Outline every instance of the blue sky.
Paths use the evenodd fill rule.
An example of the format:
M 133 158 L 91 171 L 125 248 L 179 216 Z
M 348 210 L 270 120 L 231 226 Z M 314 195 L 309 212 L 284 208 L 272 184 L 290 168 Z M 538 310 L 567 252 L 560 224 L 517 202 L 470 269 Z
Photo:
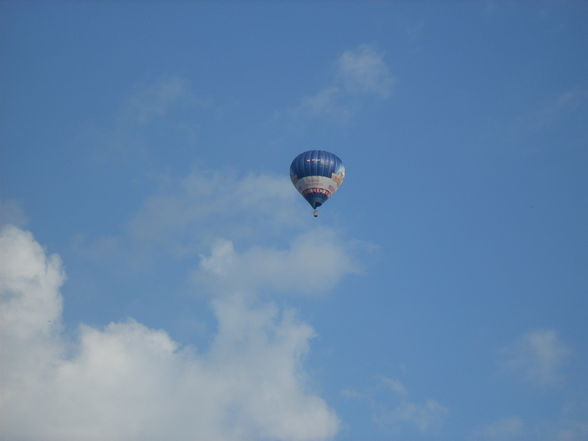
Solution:
M 1 361 L 0 440 L 194 440 L 553 441 L 588 440 L 588 370 L 586 316 L 588 309 L 588 7 L 585 2 L 147 2 L 1 2 L 0 6 L 0 224 Z M 315 219 L 288 179 L 289 162 L 300 152 L 317 147 L 340 155 L 348 169 L 345 184 Z

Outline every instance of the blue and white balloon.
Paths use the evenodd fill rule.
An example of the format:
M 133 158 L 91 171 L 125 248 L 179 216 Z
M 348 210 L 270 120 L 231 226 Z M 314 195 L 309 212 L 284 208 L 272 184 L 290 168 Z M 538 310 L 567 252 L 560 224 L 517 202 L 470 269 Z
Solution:
M 314 215 L 318 215 L 316 209 L 322 205 L 337 191 L 344 181 L 345 175 L 345 168 L 340 158 L 334 154 L 326 151 L 316 150 L 311 150 L 300 154 L 294 159 L 290 167 L 290 176 L 293 184 L 302 195 L 315 210 Z

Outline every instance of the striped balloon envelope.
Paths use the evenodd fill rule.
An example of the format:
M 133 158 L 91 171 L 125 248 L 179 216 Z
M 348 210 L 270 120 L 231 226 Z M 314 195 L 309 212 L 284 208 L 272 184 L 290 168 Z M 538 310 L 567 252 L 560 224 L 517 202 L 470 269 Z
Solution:
M 290 176 L 293 184 L 299 192 L 308 202 L 314 210 L 314 217 L 318 216 L 317 208 L 324 204 L 338 189 L 342 184 L 345 177 L 345 168 L 340 158 L 334 154 L 326 151 L 318 150 L 310 150 L 298 155 L 292 162 L 290 169 Z

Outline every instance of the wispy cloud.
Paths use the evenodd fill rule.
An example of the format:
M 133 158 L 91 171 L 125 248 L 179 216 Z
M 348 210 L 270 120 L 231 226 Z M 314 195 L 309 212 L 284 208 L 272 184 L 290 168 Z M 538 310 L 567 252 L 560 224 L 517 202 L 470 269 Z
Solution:
M 344 95 L 339 87 L 332 86 L 321 90 L 313 95 L 309 96 L 303 98 L 300 105 L 299 110 L 310 115 L 321 115 L 335 117 L 333 118 L 344 120 L 348 119 L 353 114 L 353 108 L 343 102 Z
M 183 101 L 194 100 L 193 95 L 188 83 L 184 78 L 177 76 L 167 76 L 154 82 L 144 83 L 135 86 L 133 93 L 128 98 L 123 106 L 122 113 L 127 120 L 134 121 L 140 124 L 145 124 L 164 116 L 177 105 Z
M 179 75 L 163 75 L 154 79 L 140 81 L 129 87 L 129 91 L 112 112 L 113 117 L 104 121 L 96 120 L 88 120 L 80 128 L 75 141 L 83 145 L 85 151 L 91 151 L 91 159 L 101 163 L 115 163 L 131 161 L 136 168 L 137 162 L 148 161 L 156 143 L 164 139 L 169 150 L 180 148 L 186 144 L 193 145 L 198 142 L 202 124 L 218 117 L 220 110 L 219 106 L 203 92 L 195 90 L 189 80 Z
M 482 426 L 474 430 L 473 435 L 469 438 L 473 441 L 512 441 L 520 439 L 525 427 L 524 421 L 519 416 L 511 416 Z
M 588 439 L 588 421 L 569 421 L 560 426 L 553 437 L 554 441 L 583 441 Z
M 245 242 L 250 245 L 283 236 L 286 230 L 292 235 L 308 217 L 308 213 L 297 203 L 299 196 L 286 176 L 257 173 L 240 175 L 229 170 L 208 170 L 196 169 L 180 178 L 165 176 L 160 179 L 160 185 L 141 205 L 122 230 L 103 237 L 94 238 L 79 233 L 73 242 L 74 249 L 81 256 L 103 260 L 112 259 L 135 263 L 148 261 L 155 256 L 172 256 L 177 258 L 196 257 L 206 253 L 212 245 L 225 237 L 234 242 Z
M 585 420 L 575 420 L 568 417 L 558 417 L 554 415 L 550 418 L 543 418 L 539 421 L 535 421 L 525 420 L 519 416 L 514 416 L 506 417 L 490 423 L 482 425 L 478 428 L 474 429 L 468 438 L 468 441 L 512 441 L 527 440 L 550 441 L 583 441 L 588 439 L 588 422 Z
M 384 54 L 370 45 L 364 44 L 355 48 L 344 51 L 337 59 L 335 73 L 330 83 L 315 93 L 302 99 L 298 111 L 305 114 L 331 116 L 340 119 L 348 119 L 356 110 L 363 98 L 388 99 L 391 95 L 392 89 L 395 82 L 390 69 L 384 58 Z
M 426 432 L 439 427 L 448 414 L 449 410 L 433 399 L 428 399 L 421 403 L 410 400 L 408 391 L 404 385 L 399 380 L 386 377 L 379 377 L 384 386 L 396 396 L 398 402 L 395 406 L 384 411 L 378 418 L 381 423 L 390 424 L 404 423 L 416 426 L 420 432 Z
M 347 389 L 342 392 L 343 396 L 368 402 L 375 410 L 374 420 L 380 424 L 397 429 L 401 425 L 408 425 L 423 433 L 437 430 L 443 423 L 449 413 L 449 409 L 432 399 L 427 399 L 421 402 L 411 399 L 408 389 L 400 380 L 383 376 L 378 377 L 380 386 L 388 395 L 385 400 L 376 398 L 377 394 Z
M 393 379 L 388 377 L 382 376 L 380 380 L 391 392 L 400 397 L 404 398 L 408 396 L 408 392 L 406 388 L 403 383 L 396 379 Z
M 346 93 L 353 94 L 361 94 L 374 96 L 383 99 L 387 99 L 390 95 L 394 81 L 390 69 L 384 60 L 384 55 L 373 47 L 365 44 L 350 50 L 344 51 L 337 61 L 337 81 Z
M 528 111 L 515 120 L 517 128 L 523 128 L 528 133 L 545 133 L 562 129 L 566 132 L 566 143 L 569 143 L 573 138 L 569 139 L 569 136 L 576 137 L 576 141 L 581 145 L 585 144 L 588 134 L 586 128 L 587 124 L 588 106 L 588 87 L 582 84 L 566 89 L 562 89 L 556 94 L 551 93 L 535 105 L 532 110 Z M 577 130 L 570 130 L 571 126 L 577 128 Z
M 439 427 L 448 414 L 448 409 L 434 400 L 427 400 L 421 403 L 406 401 L 402 402 L 381 416 L 379 420 L 387 424 L 394 423 L 406 423 L 414 425 L 422 432 L 426 432 L 431 429 Z
M 255 439 L 305 441 L 331 439 L 339 427 L 338 419 L 321 398 L 309 389 L 301 363 L 309 348 L 309 341 L 314 335 L 312 328 L 298 320 L 292 311 L 282 311 L 269 304 L 252 304 L 237 294 L 214 298 L 212 305 L 219 326 L 210 349 L 203 353 L 196 348 L 179 346 L 165 331 L 151 329 L 133 320 L 110 324 L 103 329 L 81 326 L 78 340 L 69 341 L 61 331 L 62 299 L 59 291 L 65 277 L 59 257 L 47 255 L 31 234 L 15 227 L 7 227 L 0 232 L 0 364 L 0 425 L 5 439 L 56 440 L 131 440 L 192 439 L 234 441 Z
M 220 237 L 228 237 L 235 239 L 269 237 L 279 229 L 282 233 L 285 228 L 291 228 L 300 221 L 302 213 L 297 207 L 296 202 L 297 195 L 287 177 L 267 174 L 250 174 L 243 176 L 227 171 L 196 170 L 181 179 L 169 179 L 155 194 L 148 198 L 129 224 L 130 232 L 135 240 L 145 245 L 153 244 L 170 248 L 176 253 L 183 254 L 198 251 Z
M 554 330 L 536 330 L 525 334 L 509 345 L 501 349 L 499 365 L 503 371 L 515 374 L 527 381 L 540 386 L 548 386 L 556 384 L 563 380 L 561 370 L 571 353 L 571 349 L 561 341 Z

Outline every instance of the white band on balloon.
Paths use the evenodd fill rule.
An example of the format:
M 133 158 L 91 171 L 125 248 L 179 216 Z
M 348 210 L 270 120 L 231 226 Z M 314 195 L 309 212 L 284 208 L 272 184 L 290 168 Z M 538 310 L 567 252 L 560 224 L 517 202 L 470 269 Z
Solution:
M 296 183 L 296 188 L 300 193 L 304 195 L 312 192 L 324 194 L 329 197 L 337 191 L 340 185 L 334 180 L 330 178 L 322 176 L 306 176 L 308 177 L 300 178 Z

